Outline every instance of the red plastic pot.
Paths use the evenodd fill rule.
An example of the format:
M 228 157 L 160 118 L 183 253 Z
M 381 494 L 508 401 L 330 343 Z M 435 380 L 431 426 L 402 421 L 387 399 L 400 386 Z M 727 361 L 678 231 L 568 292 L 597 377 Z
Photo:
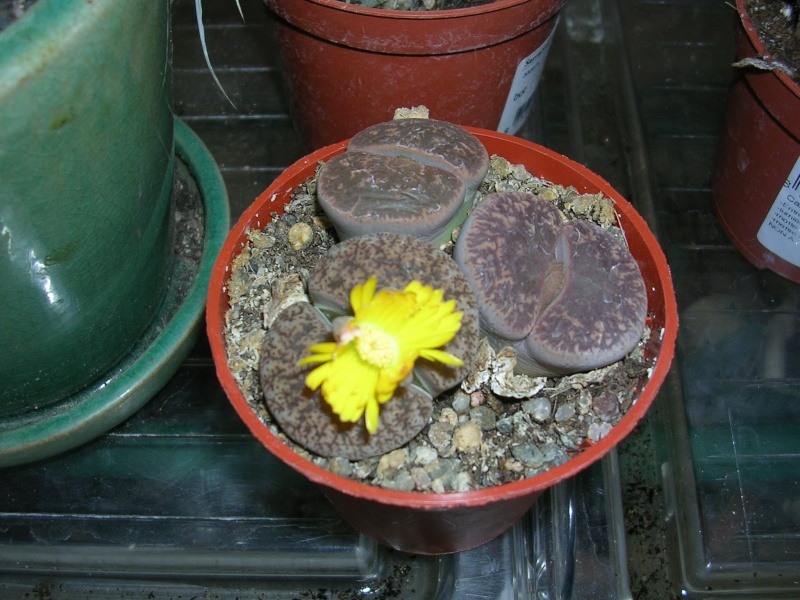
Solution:
M 427 105 L 433 118 L 515 134 L 527 115 L 541 73 L 563 0 L 501 0 L 481 7 L 433 11 L 404 11 L 364 8 L 336 0 L 264 0 L 276 18 L 274 26 L 284 70 L 287 76 L 293 122 L 307 149 L 312 150 L 350 137 L 370 125 L 391 119 L 396 108 Z
M 717 156 L 712 189 L 714 206 L 722 227 L 734 246 L 755 266 L 773 271 L 796 282 L 800 282 L 800 88 L 784 72 L 750 69 L 741 69 L 730 91 L 726 119 Z M 768 56 L 746 11 L 744 0 L 736 0 L 741 19 L 737 26 L 735 37 L 737 59 Z
M 563 185 L 572 185 L 581 193 L 603 193 L 615 202 L 620 222 L 632 253 L 637 260 L 647 285 L 651 336 L 645 347 L 646 355 L 655 359 L 648 378 L 636 384 L 641 388 L 638 399 L 621 421 L 605 438 L 587 447 L 563 465 L 526 480 L 463 493 L 426 493 L 393 491 L 361 483 L 333 474 L 297 454 L 269 430 L 246 401 L 227 366 L 223 328 L 228 303 L 226 288 L 230 264 L 245 246 L 248 230 L 265 227 L 270 220 L 270 213 L 281 213 L 296 186 L 315 173 L 316 164 L 346 150 L 346 141 L 315 151 L 291 166 L 251 205 L 231 231 L 213 268 L 207 305 L 208 334 L 219 380 L 235 409 L 251 431 L 270 452 L 320 486 L 343 518 L 360 531 L 384 544 L 406 552 L 424 554 L 452 553 L 478 546 L 498 536 L 522 517 L 544 490 L 584 469 L 605 455 L 630 432 L 647 411 L 666 376 L 673 358 L 678 322 L 676 302 L 670 272 L 663 252 L 642 217 L 609 184 L 581 165 L 538 145 L 496 132 L 467 127 L 485 146 L 490 154 L 501 155 L 513 163 L 523 164 L 536 175 Z

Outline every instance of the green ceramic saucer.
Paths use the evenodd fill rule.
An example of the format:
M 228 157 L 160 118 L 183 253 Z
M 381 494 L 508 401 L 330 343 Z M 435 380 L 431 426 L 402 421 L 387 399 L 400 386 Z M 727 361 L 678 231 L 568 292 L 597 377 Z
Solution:
M 164 302 L 151 327 L 122 361 L 92 385 L 53 405 L 35 412 L 0 420 L 0 468 L 46 458 L 78 446 L 113 428 L 146 404 L 166 383 L 177 370 L 193 346 L 201 329 L 207 290 L 212 265 L 229 230 L 230 222 L 227 192 L 217 165 L 202 141 L 182 121 L 176 120 L 174 128 L 177 155 L 186 164 L 198 187 L 204 205 L 204 246 L 196 272 L 188 272 L 176 259 Z M 180 288 L 189 281 L 191 286 L 179 301 Z

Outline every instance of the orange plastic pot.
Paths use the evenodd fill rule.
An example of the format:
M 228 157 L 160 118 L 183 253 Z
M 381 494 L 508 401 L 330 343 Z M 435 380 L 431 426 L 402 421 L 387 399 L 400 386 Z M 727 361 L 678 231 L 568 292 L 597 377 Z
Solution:
M 732 243 L 749 261 L 759 268 L 771 270 L 795 282 L 800 282 L 800 87 L 783 72 L 747 68 L 740 71 L 729 92 L 727 115 L 716 160 L 712 189 L 714 206 L 721 226 Z M 736 0 L 741 19 L 737 26 L 735 37 L 737 59 L 768 56 L 746 11 L 744 0 Z
M 250 229 L 265 227 L 272 212 L 280 214 L 295 188 L 314 173 L 317 164 L 345 150 L 347 142 L 341 142 L 314 152 L 291 166 L 251 205 L 231 231 L 213 268 L 207 305 L 207 328 L 218 377 L 233 406 L 253 434 L 271 452 L 285 463 L 319 485 L 343 518 L 361 532 L 388 546 L 411 553 L 428 554 L 452 553 L 476 547 L 498 536 L 520 519 L 544 490 L 576 474 L 604 456 L 630 432 L 648 410 L 666 376 L 673 358 L 678 322 L 676 303 L 670 272 L 663 252 L 642 217 L 605 181 L 581 165 L 538 145 L 497 132 L 468 127 L 481 141 L 490 153 L 501 155 L 513 163 L 522 163 L 536 175 L 563 185 L 572 185 L 582 193 L 603 193 L 614 201 L 625 236 L 645 278 L 648 292 L 648 319 L 652 332 L 644 351 L 654 362 L 647 379 L 637 382 L 639 397 L 622 420 L 599 442 L 590 444 L 564 464 L 529 479 L 488 488 L 460 493 L 428 493 L 393 491 L 365 484 L 333 474 L 299 455 L 270 431 L 246 401 L 227 366 L 223 326 L 228 305 L 226 286 L 232 261 L 242 251 Z
M 264 0 L 275 17 L 274 27 L 290 94 L 292 116 L 297 132 L 309 151 L 350 137 L 367 126 L 391 119 L 397 106 L 428 106 L 432 118 L 516 134 L 528 113 L 557 21 L 558 12 L 566 0 L 502 0 L 475 8 L 428 11 L 405 11 L 365 8 L 337 0 Z

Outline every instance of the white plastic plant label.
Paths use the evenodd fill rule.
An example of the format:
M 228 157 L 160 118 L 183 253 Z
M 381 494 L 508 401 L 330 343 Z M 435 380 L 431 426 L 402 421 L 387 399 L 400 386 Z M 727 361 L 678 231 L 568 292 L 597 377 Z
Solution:
M 497 131 L 513 135 L 517 132 L 528 117 L 534 98 L 534 94 L 539 84 L 549 49 L 556 29 L 555 27 L 543 44 L 534 52 L 521 60 L 517 68 Z
M 774 202 L 759 230 L 757 236 L 758 241 L 767 249 L 788 262 L 796 266 L 800 266 L 800 158 L 799 156 L 792 170 Z

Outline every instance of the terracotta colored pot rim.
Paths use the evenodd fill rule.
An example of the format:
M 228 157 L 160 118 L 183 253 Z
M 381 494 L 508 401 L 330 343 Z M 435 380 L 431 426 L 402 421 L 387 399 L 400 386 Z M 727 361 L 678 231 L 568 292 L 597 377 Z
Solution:
M 312 36 L 316 42 L 323 41 L 357 50 L 397 56 L 426 56 L 449 55 L 492 47 L 517 38 L 537 28 L 556 16 L 566 0 L 505 0 L 478 7 L 448 10 L 420 11 L 390 10 L 357 6 L 337 0 L 263 0 L 269 9 L 305 35 Z M 302 44 L 291 50 L 296 51 L 303 49 Z M 473 68 L 481 68 L 479 62 Z
M 218 376 L 235 409 L 251 431 L 271 453 L 315 483 L 355 497 L 391 505 L 433 510 L 455 507 L 477 507 L 497 501 L 540 492 L 579 472 L 601 458 L 629 434 L 645 414 L 655 397 L 668 372 L 673 358 L 678 325 L 677 307 L 669 268 L 665 257 L 655 237 L 640 214 L 606 182 L 587 168 L 559 154 L 536 144 L 498 132 L 470 127 L 463 127 L 483 141 L 507 144 L 510 150 L 526 151 L 558 161 L 577 173 L 615 202 L 618 213 L 623 214 L 641 235 L 649 251 L 663 289 L 664 319 L 660 350 L 643 389 L 624 417 L 604 438 L 582 450 L 566 463 L 535 476 L 515 482 L 464 492 L 428 493 L 389 490 L 336 475 L 302 457 L 269 431 L 251 409 L 227 366 L 223 328 L 215 315 L 221 315 L 225 286 L 229 273 L 230 259 L 238 254 L 242 246 L 237 240 L 252 222 L 262 227 L 257 202 L 244 212 L 226 240 L 213 268 L 207 305 L 208 335 Z M 347 145 L 348 140 L 316 150 L 291 166 L 283 173 L 295 173 L 343 151 Z M 276 186 L 277 180 L 260 196 L 269 198 L 270 203 L 282 203 L 293 190 L 281 196 L 285 181 Z M 527 166 L 535 171 L 535 163 Z M 270 219 L 265 213 L 264 223 Z M 269 212 L 265 206 L 260 212 Z
M 776 58 L 767 51 L 749 15 L 745 4 L 746 0 L 736 0 L 736 6 L 743 26 L 747 36 L 751 44 L 755 50 L 756 56 L 766 59 Z M 776 69 L 771 71 L 796 97 L 800 98 L 800 86 L 787 74 L 783 70 Z
M 505 10 L 528 2 L 531 0 L 501 0 L 480 6 L 454 9 L 421 11 L 392 10 L 366 7 L 358 5 L 349 4 L 340 0 L 306 0 L 309 2 L 346 13 L 353 13 L 385 19 L 404 21 L 423 21 L 464 17 L 469 16 L 484 15 Z

